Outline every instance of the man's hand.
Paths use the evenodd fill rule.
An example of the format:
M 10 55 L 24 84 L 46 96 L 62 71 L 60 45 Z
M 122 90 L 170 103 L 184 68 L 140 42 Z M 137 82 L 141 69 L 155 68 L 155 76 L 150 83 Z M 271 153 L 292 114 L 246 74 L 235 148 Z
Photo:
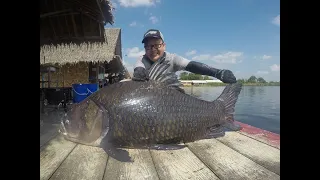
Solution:
M 132 80 L 135 81 L 146 81 L 150 78 L 148 78 L 147 70 L 146 72 L 145 68 L 141 67 L 138 67 L 134 69 L 133 77 Z
M 219 70 L 216 75 L 216 78 L 220 80 L 224 83 L 235 83 L 237 82 L 236 78 L 232 72 L 233 71 L 227 70 Z

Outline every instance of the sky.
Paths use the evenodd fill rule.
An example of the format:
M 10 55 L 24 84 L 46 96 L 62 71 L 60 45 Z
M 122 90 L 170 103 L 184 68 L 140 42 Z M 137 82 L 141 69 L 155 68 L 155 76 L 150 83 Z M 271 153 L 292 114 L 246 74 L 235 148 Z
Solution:
M 280 4 L 279 0 L 172 0 L 111 0 L 114 8 L 115 23 L 113 25 L 107 24 L 105 28 L 121 28 L 122 47 L 123 51 L 123 61 L 129 72 L 133 72 L 133 70 L 136 60 L 144 54 L 143 44 L 141 43 L 143 35 L 147 30 L 152 28 L 159 29 L 163 34 L 167 52 L 174 53 L 190 60 L 201 62 L 216 68 L 231 70 L 238 79 L 243 78 L 247 79 L 252 75 L 263 78 L 268 81 L 280 81 Z

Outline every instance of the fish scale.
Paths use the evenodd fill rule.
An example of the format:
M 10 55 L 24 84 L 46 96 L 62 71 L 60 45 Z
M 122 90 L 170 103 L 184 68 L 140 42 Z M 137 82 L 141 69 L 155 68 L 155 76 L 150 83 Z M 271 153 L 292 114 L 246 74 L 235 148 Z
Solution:
M 128 95 L 117 96 L 117 92 L 104 92 L 115 94 L 108 101 L 98 97 L 91 97 L 105 104 L 106 109 L 111 107 L 112 111 L 122 115 L 112 116 L 110 123 L 114 122 L 116 128 L 110 129 L 114 131 L 112 138 L 122 145 L 129 145 L 132 141 L 134 144 L 149 143 L 155 143 L 170 142 L 171 140 L 192 141 L 203 136 L 206 121 L 210 121 L 208 114 L 212 118 L 212 109 L 210 103 L 200 100 L 195 99 L 188 95 L 180 93 L 175 90 L 165 87 L 160 88 L 158 92 L 151 91 L 146 87 L 156 87 L 158 84 L 150 82 L 141 87 L 136 91 L 129 91 L 135 87 L 124 89 L 122 89 L 123 86 L 117 85 L 117 91 L 126 91 Z M 130 83 L 134 86 L 140 83 Z M 113 89 L 104 89 L 107 91 Z M 131 99 L 131 105 L 128 99 Z M 202 113 L 198 113 L 200 109 Z M 189 108 L 191 106 L 194 108 Z

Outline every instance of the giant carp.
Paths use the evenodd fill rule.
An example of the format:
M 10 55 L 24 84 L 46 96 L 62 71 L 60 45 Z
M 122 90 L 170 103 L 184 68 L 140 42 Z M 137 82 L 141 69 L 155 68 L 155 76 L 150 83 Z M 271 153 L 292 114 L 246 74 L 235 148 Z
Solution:
M 65 139 L 78 143 L 91 146 L 99 146 L 103 142 L 107 142 L 109 145 L 121 147 L 152 147 L 156 145 L 177 144 L 191 142 L 203 139 L 212 138 L 223 136 L 226 126 L 232 130 L 238 130 L 241 128 L 234 123 L 234 113 L 237 100 L 242 87 L 241 83 L 228 84 L 218 98 L 213 101 L 207 101 L 194 97 L 179 90 L 179 82 L 175 73 L 165 72 L 170 62 L 164 61 L 155 63 L 149 70 L 149 81 L 126 81 L 113 84 L 102 88 L 97 91 L 78 104 L 73 104 L 64 117 L 61 122 L 61 131 L 64 135 Z

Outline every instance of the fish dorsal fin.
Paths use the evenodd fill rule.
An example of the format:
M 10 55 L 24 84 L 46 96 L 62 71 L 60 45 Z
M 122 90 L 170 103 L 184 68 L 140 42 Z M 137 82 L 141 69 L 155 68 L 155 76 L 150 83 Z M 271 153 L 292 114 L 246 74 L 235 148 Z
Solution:
M 177 77 L 177 75 L 173 72 L 167 72 L 167 68 L 168 69 L 170 65 L 170 61 L 168 59 L 167 61 L 165 57 L 163 58 L 162 58 L 153 64 L 149 70 L 148 74 L 149 80 L 156 81 L 166 84 L 167 86 L 171 86 L 176 87 L 180 86 L 181 84 Z

